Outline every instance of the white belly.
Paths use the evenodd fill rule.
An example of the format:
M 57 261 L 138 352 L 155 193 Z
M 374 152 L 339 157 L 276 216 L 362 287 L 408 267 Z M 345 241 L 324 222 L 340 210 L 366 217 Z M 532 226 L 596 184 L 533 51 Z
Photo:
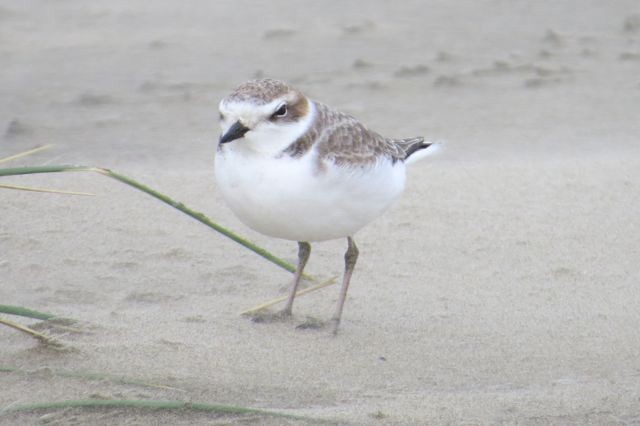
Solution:
M 218 186 L 231 209 L 244 224 L 263 234 L 289 240 L 314 242 L 350 236 L 381 214 L 403 192 L 405 177 L 405 165 L 401 162 L 383 161 L 376 165 L 362 169 L 339 167 L 329 163 L 323 171 L 317 171 L 313 151 L 297 159 L 286 157 L 274 158 L 261 155 L 239 155 L 235 150 L 224 147 L 224 152 L 217 152 L 215 167 Z

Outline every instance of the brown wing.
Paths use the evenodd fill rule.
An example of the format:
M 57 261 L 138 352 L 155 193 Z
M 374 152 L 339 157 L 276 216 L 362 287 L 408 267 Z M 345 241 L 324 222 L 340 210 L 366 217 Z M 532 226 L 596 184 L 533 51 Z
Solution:
M 354 118 L 346 114 L 333 110 L 324 104 L 316 103 L 316 118 L 312 126 L 305 134 L 286 149 L 285 153 L 295 157 L 303 155 L 316 143 L 320 161 L 326 160 L 331 161 L 338 165 L 354 165 L 361 166 L 373 164 L 382 156 L 389 158 L 393 161 L 404 160 L 406 154 L 401 145 L 368 129 Z

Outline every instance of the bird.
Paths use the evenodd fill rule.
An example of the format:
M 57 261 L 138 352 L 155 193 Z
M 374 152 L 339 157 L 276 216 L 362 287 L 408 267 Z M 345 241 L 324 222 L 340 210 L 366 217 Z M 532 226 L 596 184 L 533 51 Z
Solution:
M 219 102 L 220 135 L 215 156 L 215 174 L 217 185 L 226 204 L 242 223 L 261 234 L 298 243 L 298 261 L 285 307 L 279 315 L 290 318 L 297 290 L 311 252 L 311 243 L 347 238 L 347 249 L 344 255 L 345 266 L 337 305 L 330 321 L 333 334 L 338 332 L 349 285 L 359 254 L 353 235 L 379 216 L 400 196 L 404 189 L 407 163 L 431 153 L 439 144 L 426 143 L 423 137 L 387 138 L 371 130 L 354 117 L 311 99 L 284 81 L 273 79 L 256 79 L 243 82 Z

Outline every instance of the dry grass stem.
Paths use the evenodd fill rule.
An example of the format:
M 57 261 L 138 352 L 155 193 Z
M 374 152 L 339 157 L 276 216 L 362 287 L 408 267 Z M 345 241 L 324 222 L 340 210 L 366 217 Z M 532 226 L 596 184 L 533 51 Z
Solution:
M 0 159 L 0 164 L 21 158 L 53 147 L 53 145 L 52 144 L 48 144 L 26 151 L 7 157 Z
M 240 315 L 250 315 L 263 309 L 265 309 L 283 301 L 287 300 L 288 295 L 284 295 L 254 307 L 241 312 Z M 318 284 L 302 290 L 296 292 L 296 297 L 304 295 L 331 285 L 335 284 L 337 279 L 337 275 L 327 280 Z
M 45 193 L 52 193 L 70 195 L 92 196 L 96 195 L 92 193 L 72 191 L 49 189 L 21 186 L 16 185 L 0 184 L 0 188 L 19 190 L 25 191 Z
M 46 344 L 56 347 L 62 346 L 52 338 L 44 334 L 38 332 L 28 327 L 23 325 L 6 319 L 0 318 L 0 323 L 15 329 L 24 333 L 28 334 Z

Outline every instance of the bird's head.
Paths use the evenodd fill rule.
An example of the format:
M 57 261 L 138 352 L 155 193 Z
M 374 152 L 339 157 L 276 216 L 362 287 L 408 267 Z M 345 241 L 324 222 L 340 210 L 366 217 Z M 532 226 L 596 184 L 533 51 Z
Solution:
M 247 150 L 267 154 L 276 154 L 282 151 L 304 133 L 309 126 L 313 114 L 313 105 L 302 93 L 281 81 L 268 79 L 246 81 L 219 103 L 220 121 L 222 132 L 219 142 L 219 148 L 224 149 L 228 146 L 239 149 Z

